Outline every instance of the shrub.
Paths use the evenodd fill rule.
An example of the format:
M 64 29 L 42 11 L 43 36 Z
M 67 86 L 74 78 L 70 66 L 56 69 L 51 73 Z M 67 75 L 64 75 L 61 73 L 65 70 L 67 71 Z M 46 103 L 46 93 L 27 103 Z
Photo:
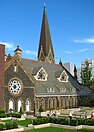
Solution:
M 19 113 L 22 114 L 24 113 L 22 109 L 22 107 L 20 107 L 20 109 Z
M 33 120 L 33 125 L 37 125 L 42 124 L 42 118 L 38 118 Z
M 18 126 L 17 122 L 13 121 L 13 126 L 14 128 L 18 128 Z
M 6 113 L 7 118 L 8 117 L 11 117 L 11 113 Z
M 0 124 L 0 130 L 2 130 L 6 127 L 5 126 L 4 124 Z
M 78 121 L 78 125 L 85 125 L 84 122 L 84 120 L 86 119 L 81 118 L 77 119 Z
M 5 114 L 5 110 L 3 109 L 1 109 L 0 112 L 0 114 Z
M 77 126 L 78 124 L 78 120 L 76 119 L 71 119 L 69 123 L 69 125 L 73 126 Z
M 21 118 L 21 115 L 23 114 L 17 113 L 11 113 L 11 116 L 17 118 Z
M 13 126 L 13 122 L 8 122 L 4 125 L 6 125 L 6 129 L 13 129 L 14 127 Z
M 94 120 L 92 119 L 85 119 L 84 121 L 84 125 L 89 125 L 93 126 L 94 124 Z
M 18 124 L 16 122 L 12 121 L 11 122 L 7 122 L 5 125 L 7 130 L 8 129 L 13 129 L 18 127 Z
M 82 125 L 92 125 L 93 127 L 94 123 L 94 120 L 90 119 L 81 119 L 83 118 L 75 119 L 70 119 L 72 120 L 62 118 L 50 117 L 38 117 L 38 118 L 33 120 L 33 125 L 37 125 L 47 123 L 53 123 L 58 124 L 69 125 L 73 126 Z
M 5 118 L 6 116 L 5 112 L 4 114 L 3 112 L 1 115 L 0 113 L 0 118 Z
M 62 121 L 63 125 L 69 125 L 70 120 L 66 119 L 62 119 L 63 123 Z

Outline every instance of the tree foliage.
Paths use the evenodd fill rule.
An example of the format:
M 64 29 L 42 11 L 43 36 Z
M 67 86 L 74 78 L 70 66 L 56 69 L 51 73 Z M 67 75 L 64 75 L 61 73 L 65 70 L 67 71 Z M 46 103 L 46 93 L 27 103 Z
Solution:
M 92 78 L 91 69 L 89 65 L 90 65 L 90 64 L 87 60 L 83 66 L 82 66 L 81 70 L 81 74 L 82 84 L 86 86 L 90 86 L 91 84 L 91 76 Z

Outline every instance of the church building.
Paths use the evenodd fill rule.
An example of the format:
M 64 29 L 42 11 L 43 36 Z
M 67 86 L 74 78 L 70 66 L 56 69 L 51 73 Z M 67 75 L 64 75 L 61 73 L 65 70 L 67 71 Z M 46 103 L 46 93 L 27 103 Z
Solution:
M 55 62 L 53 45 L 52 44 L 49 26 L 46 11 L 46 7 L 44 6 L 43 16 L 41 29 L 39 45 L 38 52 L 38 60 L 35 60 L 22 58 L 22 51 L 18 45 L 14 52 L 14 56 L 12 56 L 8 55 L 5 61 L 5 46 L 1 44 L 0 45 L 0 108 L 5 108 L 7 112 L 8 112 L 10 108 L 15 112 L 19 112 L 21 107 L 24 112 L 31 112 L 33 113 L 38 111 L 41 105 L 44 111 L 45 110 L 61 109 L 70 108 L 75 108 L 81 106 L 86 106 L 90 105 L 90 101 L 89 96 L 91 94 L 92 90 L 85 86 L 82 86 L 77 80 L 76 68 L 75 67 L 74 73 L 74 77 L 64 68 L 61 61 L 59 62 L 61 63 L 57 64 Z

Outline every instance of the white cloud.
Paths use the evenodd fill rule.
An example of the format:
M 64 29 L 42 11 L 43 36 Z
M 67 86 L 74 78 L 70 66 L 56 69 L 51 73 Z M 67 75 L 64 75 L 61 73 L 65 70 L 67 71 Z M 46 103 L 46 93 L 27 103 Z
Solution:
M 5 48 L 10 51 L 13 50 L 14 50 L 14 46 L 13 43 L 4 42 L 0 42 L 0 44 L 6 45 L 5 46 Z
M 85 49 L 81 49 L 77 51 L 77 53 L 86 52 L 84 51 L 89 51 L 91 49 L 86 48 Z
M 74 52 L 70 51 L 64 51 L 64 53 L 68 54 L 72 54 Z
M 28 50 L 24 51 L 24 52 L 29 55 L 33 55 L 37 56 L 37 52 Z
M 83 49 L 72 51 L 63 51 L 64 53 L 69 54 L 74 54 L 75 52 L 75 54 L 84 52 L 94 50 L 94 49 L 85 48 Z
M 90 38 L 88 38 L 80 40 L 74 39 L 76 40 L 72 40 L 76 43 L 94 43 L 94 37 Z

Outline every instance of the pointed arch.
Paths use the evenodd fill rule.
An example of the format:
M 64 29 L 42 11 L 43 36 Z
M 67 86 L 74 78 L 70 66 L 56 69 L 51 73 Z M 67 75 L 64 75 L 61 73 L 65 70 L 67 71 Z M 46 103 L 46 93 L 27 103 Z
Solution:
M 40 107 L 40 105 L 39 98 L 36 99 L 36 105 L 38 111 Z
M 22 99 L 18 99 L 18 111 L 19 113 L 21 106 L 23 110 L 23 100 Z
M 62 108 L 61 105 L 62 107 L 61 103 L 61 99 L 62 98 L 58 97 L 58 101 L 59 105 L 58 103 L 59 108 Z
M 66 104 L 66 101 L 64 97 L 62 97 L 61 100 L 61 107 L 64 108 L 65 108 Z
M 28 113 L 31 109 L 30 110 L 31 106 L 31 103 L 29 98 L 27 98 L 25 104 L 26 113 L 27 111 Z
M 56 108 L 57 106 L 57 102 L 56 98 L 53 98 L 53 108 Z
M 48 108 L 53 108 L 53 99 L 52 98 L 48 98 Z
M 13 99 L 9 99 L 9 111 L 10 109 L 14 110 L 14 100 Z
M 69 104 L 68 99 L 69 98 L 65 97 L 65 108 L 68 108 Z
M 43 109 L 44 111 L 45 109 L 45 99 L 43 98 L 41 98 L 41 105 Z

